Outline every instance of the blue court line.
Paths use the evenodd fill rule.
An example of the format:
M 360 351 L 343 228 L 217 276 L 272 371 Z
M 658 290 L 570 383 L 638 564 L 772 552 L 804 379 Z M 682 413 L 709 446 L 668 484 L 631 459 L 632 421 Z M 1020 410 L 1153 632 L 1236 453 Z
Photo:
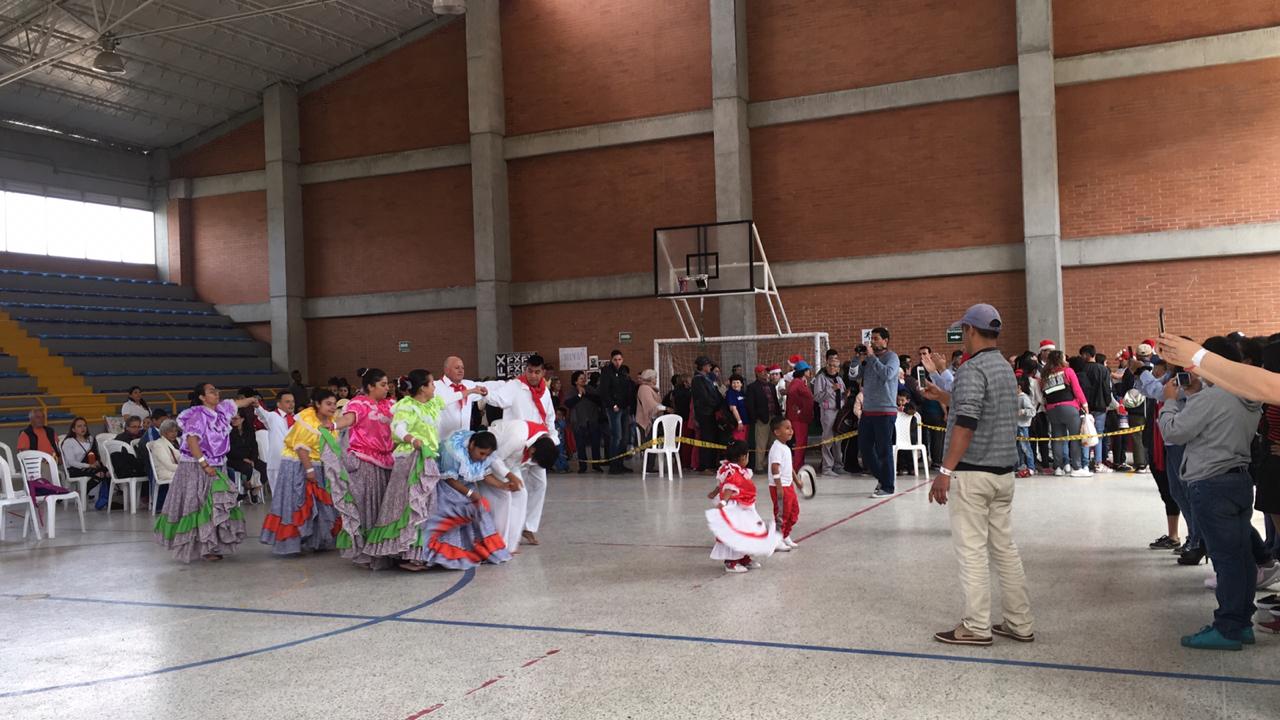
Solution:
M 445 593 L 419 606 L 389 616 L 366 616 L 349 614 L 244 608 L 50 596 L 41 599 L 70 602 L 183 609 L 320 618 L 366 620 L 363 624 L 269 648 L 191 664 L 190 667 L 242 657 L 350 631 L 381 622 L 393 622 L 467 628 L 597 636 L 803 651 L 890 658 L 1012 667 L 1138 677 L 1280 687 L 1280 679 L 1149 670 L 1101 666 L 887 650 L 699 636 L 567 627 L 513 624 L 403 617 L 408 614 L 444 599 L 466 585 L 474 571 L 469 569 L 467 576 Z M 172 668 L 143 674 L 46 688 L 58 689 L 169 672 Z M 0 697 L 45 691 L 38 689 L 0 695 Z M 0 597 L 20 598 L 29 596 L 0 592 Z
M 450 588 L 423 602 L 395 613 L 381 616 L 367 616 L 366 621 L 355 625 L 261 648 L 144 672 L 65 684 L 0 693 L 0 698 L 17 697 L 73 688 L 93 686 L 119 681 L 148 677 L 201 667 L 284 649 L 366 628 L 386 622 L 395 621 L 408 614 L 430 606 L 447 599 L 458 592 L 471 582 L 475 575 L 474 569 L 468 569 Z M 253 612 L 243 609 L 206 606 L 209 610 Z M 142 605 L 147 604 L 125 601 L 111 601 L 111 604 Z M 300 615 L 313 615 L 309 613 L 288 611 L 287 614 Z M 340 616 L 346 618 L 353 618 L 356 616 Z

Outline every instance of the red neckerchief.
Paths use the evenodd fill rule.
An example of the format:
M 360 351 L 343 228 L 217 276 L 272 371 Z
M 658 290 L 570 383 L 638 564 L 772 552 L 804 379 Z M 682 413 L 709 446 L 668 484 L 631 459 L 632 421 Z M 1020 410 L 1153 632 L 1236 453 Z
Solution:
M 277 409 L 277 414 L 281 415 L 286 421 L 287 428 L 291 429 L 295 422 L 293 414 L 283 412 Z
M 547 390 L 547 383 L 545 377 L 536 387 L 529 384 L 526 376 L 521 375 L 519 381 L 526 386 L 529 390 L 533 399 L 533 403 L 541 419 L 541 424 L 545 427 L 547 423 L 547 418 L 546 411 L 541 401 Z
M 528 421 L 526 421 L 527 428 L 527 435 L 525 447 L 522 458 L 522 462 L 527 462 L 530 458 L 530 449 L 533 441 L 540 436 L 549 434 L 545 425 Z
M 466 403 L 467 393 L 467 389 L 465 385 L 461 383 L 451 383 L 451 387 L 455 392 L 459 393 L 460 397 L 458 401 L 460 409 L 464 407 Z

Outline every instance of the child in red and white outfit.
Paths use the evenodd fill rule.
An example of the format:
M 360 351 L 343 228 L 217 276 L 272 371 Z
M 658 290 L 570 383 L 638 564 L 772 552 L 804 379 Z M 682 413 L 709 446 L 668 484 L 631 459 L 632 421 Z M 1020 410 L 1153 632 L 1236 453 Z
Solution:
M 717 486 L 707 497 L 720 499 L 718 506 L 707 512 L 709 526 L 717 539 L 710 556 L 713 560 L 723 560 L 726 573 L 746 573 L 749 569 L 761 567 L 760 563 L 749 554 L 753 549 L 758 555 L 767 557 L 778 543 L 776 530 L 763 522 L 755 508 L 756 489 L 752 480 L 752 471 L 744 466 L 748 464 L 749 450 L 744 442 L 734 440 L 726 450 L 726 456 L 717 473 Z
M 787 444 L 794 435 L 791 421 L 781 416 L 771 420 L 771 428 L 775 439 L 768 453 L 769 489 L 774 508 L 774 517 L 782 537 L 776 549 L 780 552 L 787 552 L 799 546 L 789 537 L 799 517 L 799 504 L 795 489 L 792 450 Z

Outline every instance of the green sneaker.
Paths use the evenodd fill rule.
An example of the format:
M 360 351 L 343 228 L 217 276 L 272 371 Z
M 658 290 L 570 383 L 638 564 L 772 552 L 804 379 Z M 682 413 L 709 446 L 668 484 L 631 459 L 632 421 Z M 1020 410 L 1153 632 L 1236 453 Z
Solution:
M 1242 649 L 1242 642 L 1225 638 L 1217 629 L 1210 625 L 1204 627 L 1194 635 L 1182 636 L 1181 645 L 1186 648 L 1209 650 L 1229 650 L 1238 651 Z
M 1245 645 L 1256 645 L 1256 640 L 1253 627 L 1247 627 L 1242 630 L 1241 642 Z

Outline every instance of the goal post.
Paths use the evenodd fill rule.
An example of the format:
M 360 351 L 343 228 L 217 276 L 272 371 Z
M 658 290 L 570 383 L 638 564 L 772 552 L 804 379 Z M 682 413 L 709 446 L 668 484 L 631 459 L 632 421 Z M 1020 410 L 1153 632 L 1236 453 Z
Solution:
M 748 383 L 754 380 L 753 366 L 762 364 L 767 366 L 777 364 L 786 371 L 786 362 L 792 355 L 799 355 L 815 369 L 822 366 L 826 351 L 830 347 L 828 334 L 821 332 L 808 333 L 766 334 L 731 336 L 712 336 L 698 339 L 678 338 L 654 339 L 654 368 L 658 373 L 659 386 L 665 391 L 671 389 L 671 377 L 678 373 L 691 377 L 696 370 L 693 365 L 697 357 L 706 355 L 721 367 L 721 382 L 727 383 L 733 364 L 743 365 L 743 378 Z

